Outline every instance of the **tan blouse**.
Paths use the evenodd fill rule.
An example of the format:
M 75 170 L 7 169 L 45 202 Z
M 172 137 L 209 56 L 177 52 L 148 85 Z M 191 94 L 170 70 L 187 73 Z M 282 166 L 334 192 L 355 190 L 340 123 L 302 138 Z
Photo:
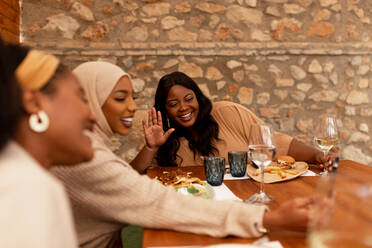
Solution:
M 94 159 L 90 162 L 74 166 L 60 166 L 53 169 L 54 174 L 63 181 L 71 200 L 78 236 L 78 240 L 81 247 L 107 247 L 114 234 L 127 224 L 133 224 L 145 227 L 168 229 L 186 232 L 190 232 L 219 237 L 230 235 L 245 237 L 253 237 L 260 236 L 259 228 L 261 228 L 265 207 L 246 204 L 239 202 L 227 202 L 208 200 L 190 196 L 185 196 L 176 192 L 171 187 L 165 187 L 155 180 L 150 179 L 145 175 L 139 175 L 129 164 L 122 160 L 109 150 L 106 138 L 102 132 L 97 131 L 92 135 L 93 145 L 95 152 Z
M 263 120 L 259 119 L 256 115 L 242 105 L 235 103 L 226 101 L 214 102 L 211 114 L 218 124 L 219 126 L 219 138 L 222 140 L 215 144 L 220 156 L 225 157 L 227 162 L 227 156 L 229 151 L 248 151 L 249 139 L 249 131 L 252 123 L 260 123 L 264 124 Z M 180 138 L 180 148 L 177 154 L 183 159 L 177 159 L 177 163 L 181 166 L 203 165 L 203 161 L 198 154 L 195 158 L 193 152 L 189 149 L 188 142 L 185 138 Z M 283 155 L 287 154 L 292 138 L 292 137 L 282 133 L 276 132 L 277 155 Z

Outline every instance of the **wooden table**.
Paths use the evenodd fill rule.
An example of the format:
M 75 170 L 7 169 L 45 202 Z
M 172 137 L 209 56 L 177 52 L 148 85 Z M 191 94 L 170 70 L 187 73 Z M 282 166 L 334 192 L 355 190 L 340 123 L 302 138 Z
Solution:
M 246 239 L 233 237 L 219 238 L 215 238 L 203 235 L 199 235 L 165 230 L 145 229 L 143 239 L 143 247 L 160 246 L 174 246 L 197 245 L 203 245 L 223 243 L 251 243 L 256 239 Z M 271 184 L 265 184 L 265 191 L 276 198 L 274 202 L 268 206 L 272 209 L 275 209 L 281 203 L 287 200 L 297 197 L 313 195 L 320 177 L 312 176 L 308 177 L 300 177 L 290 181 Z M 364 165 L 348 160 L 341 160 L 337 174 L 338 180 L 343 180 L 342 182 L 346 185 L 351 182 L 358 182 L 372 185 L 372 167 Z M 259 183 L 250 179 L 248 180 L 229 180 L 224 182 L 234 194 L 242 199 L 246 199 L 253 194 L 259 191 Z M 272 233 L 268 234 L 270 240 L 279 240 L 284 247 L 306 247 L 306 236 L 304 233 L 282 232 L 280 233 Z M 153 178 L 164 171 L 168 171 L 180 169 L 184 171 L 192 171 L 193 175 L 205 180 L 204 170 L 202 166 L 195 166 L 191 167 L 159 167 L 148 171 L 148 175 Z M 359 216 L 362 218 L 366 218 L 372 222 L 371 206 L 358 206 L 358 212 L 363 207 L 365 216 Z M 319 169 L 311 167 L 314 172 L 319 173 Z

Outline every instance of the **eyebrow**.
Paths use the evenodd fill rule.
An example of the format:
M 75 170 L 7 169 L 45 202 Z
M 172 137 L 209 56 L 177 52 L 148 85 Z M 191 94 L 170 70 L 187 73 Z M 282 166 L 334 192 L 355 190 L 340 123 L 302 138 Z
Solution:
M 184 98 L 188 96 L 193 94 L 190 92 L 186 94 L 183 98 Z M 175 98 L 173 99 L 166 100 L 168 101 L 166 102 L 174 101 L 178 100 Z
M 129 94 L 129 91 L 127 90 L 118 90 L 113 93 L 122 93 Z

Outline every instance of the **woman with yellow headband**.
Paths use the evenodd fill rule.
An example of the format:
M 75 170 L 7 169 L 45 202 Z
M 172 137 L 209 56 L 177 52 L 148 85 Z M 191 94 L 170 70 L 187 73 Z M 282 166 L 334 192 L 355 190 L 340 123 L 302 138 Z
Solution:
M 75 76 L 53 56 L 34 50 L 30 50 L 19 46 L 3 45 L 0 38 L 0 113 L 0 213 L 0 247 L 14 248 L 18 247 L 59 248 L 77 247 L 76 236 L 69 204 L 62 184 L 47 171 L 52 166 L 58 164 L 70 165 L 89 160 L 93 157 L 93 152 L 90 139 L 86 136 L 85 131 L 92 131 L 95 120 L 86 103 L 83 90 Z

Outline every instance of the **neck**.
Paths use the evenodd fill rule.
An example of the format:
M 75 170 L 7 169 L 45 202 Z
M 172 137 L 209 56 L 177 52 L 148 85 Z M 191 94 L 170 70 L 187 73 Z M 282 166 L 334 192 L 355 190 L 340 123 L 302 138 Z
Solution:
M 27 121 L 21 121 L 18 127 L 15 135 L 14 140 L 34 158 L 43 168 L 48 169 L 52 166 L 52 163 L 49 154 L 48 150 L 48 146 L 43 141 L 42 134 L 39 134 L 32 131 L 30 129 L 28 126 Z

